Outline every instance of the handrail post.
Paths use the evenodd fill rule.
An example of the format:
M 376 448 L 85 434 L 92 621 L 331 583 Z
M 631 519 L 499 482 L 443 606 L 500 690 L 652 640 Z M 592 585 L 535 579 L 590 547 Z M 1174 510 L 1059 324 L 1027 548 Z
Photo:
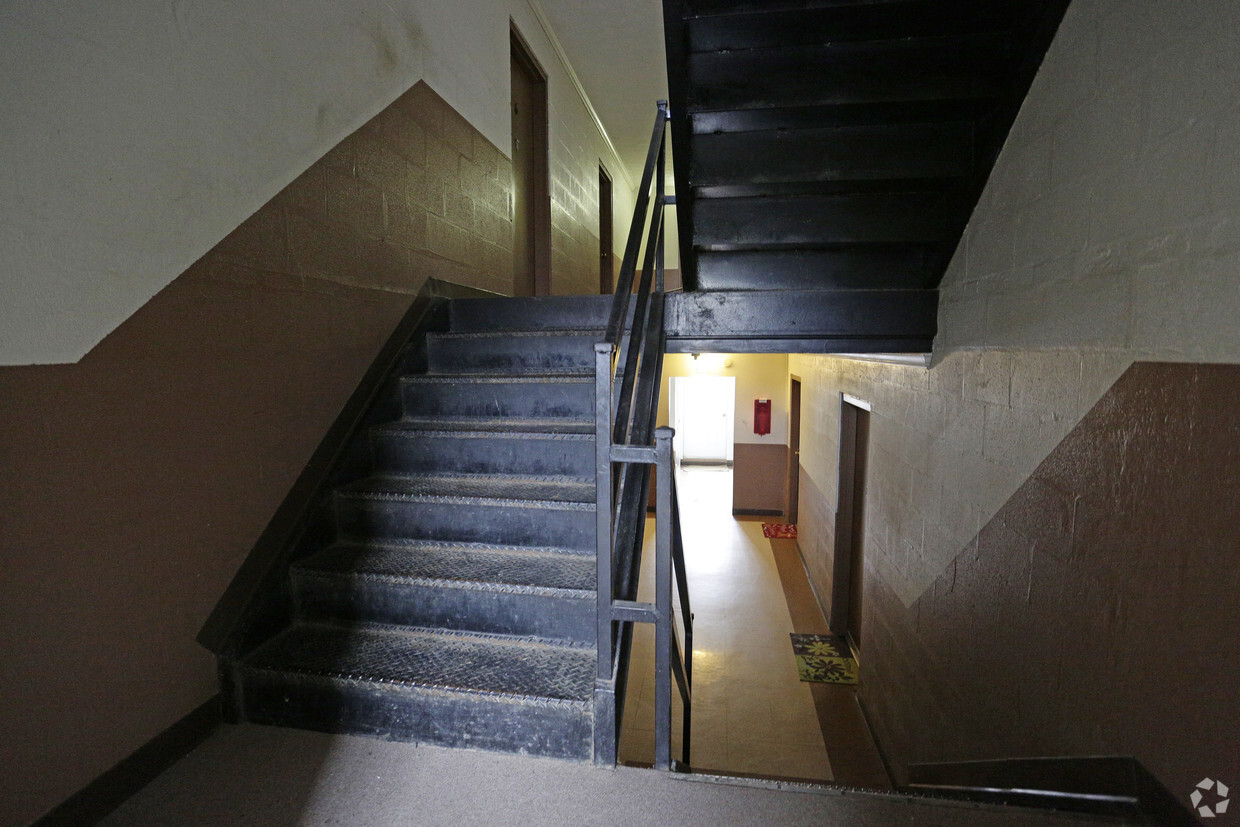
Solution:
M 612 441 L 611 425 L 612 413 L 612 361 L 615 348 L 610 342 L 595 343 L 595 357 L 596 476 L 597 596 L 597 643 L 598 655 L 597 676 L 602 679 L 611 678 L 613 654 L 612 612 L 613 593 L 612 517 L 613 507 L 611 462 L 610 457 Z
M 671 770 L 670 740 L 671 726 L 671 638 L 672 632 L 671 575 L 672 516 L 671 512 L 672 490 L 672 441 L 674 429 L 664 426 L 655 430 L 657 496 L 656 501 L 656 547 L 655 602 L 657 616 L 655 634 L 655 717 L 656 721 L 655 744 L 655 769 Z

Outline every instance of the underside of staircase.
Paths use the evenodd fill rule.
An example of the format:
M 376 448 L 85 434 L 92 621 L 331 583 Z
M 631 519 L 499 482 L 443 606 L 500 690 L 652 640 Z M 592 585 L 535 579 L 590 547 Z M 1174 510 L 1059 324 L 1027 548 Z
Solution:
M 219 662 L 228 706 L 235 720 L 585 760 L 593 757 L 595 650 L 594 344 L 601 337 L 610 297 L 571 299 L 453 300 L 449 306 L 450 328 L 425 337 L 425 369 L 396 375 L 387 383 L 400 417 L 371 425 L 353 441 L 350 480 L 339 482 L 320 500 L 305 532 L 258 615 L 266 618 Z
M 670 305 L 669 349 L 682 351 L 929 352 L 936 331 L 937 291 L 1004 141 L 1067 5 L 1067 0 L 664 0 L 682 277 L 686 292 Z

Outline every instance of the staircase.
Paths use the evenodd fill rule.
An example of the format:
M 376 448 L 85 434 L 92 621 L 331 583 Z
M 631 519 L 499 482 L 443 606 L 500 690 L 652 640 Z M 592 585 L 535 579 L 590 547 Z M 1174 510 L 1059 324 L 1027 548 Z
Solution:
M 708 350 L 714 337 L 729 349 L 781 349 L 763 340 L 794 339 L 782 349 L 839 352 L 929 351 L 936 328 L 937 289 L 1067 3 L 1060 0 L 664 0 L 682 273 L 688 307 L 672 309 L 671 346 L 681 350 Z
M 426 337 L 426 372 L 397 377 L 401 417 L 368 427 L 366 474 L 333 490 L 320 508 L 321 540 L 298 552 L 282 577 L 289 604 L 287 625 L 259 644 L 220 662 L 227 701 L 235 718 L 260 723 L 587 760 L 593 755 L 595 648 L 594 342 L 600 341 L 611 297 L 452 300 L 449 330 Z

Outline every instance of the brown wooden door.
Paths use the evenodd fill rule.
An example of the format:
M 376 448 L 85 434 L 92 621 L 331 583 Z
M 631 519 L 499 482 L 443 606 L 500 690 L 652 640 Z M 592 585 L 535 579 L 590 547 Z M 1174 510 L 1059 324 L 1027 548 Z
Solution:
M 544 295 L 550 293 L 550 209 L 547 180 L 547 111 L 545 79 L 529 51 L 514 32 L 511 42 L 511 114 L 512 120 L 513 210 L 514 294 L 519 296 Z
M 856 651 L 861 649 L 864 584 L 864 540 L 865 492 L 868 449 L 869 411 L 844 400 L 841 404 L 838 496 L 836 522 L 834 577 L 831 617 L 831 628 L 838 634 L 845 636 Z
M 599 170 L 599 232 L 600 254 L 600 294 L 611 295 L 614 290 L 612 187 L 612 180 L 600 163 Z
M 792 377 L 790 391 L 788 455 L 786 518 L 789 523 L 794 524 L 798 521 L 799 482 L 801 381 Z

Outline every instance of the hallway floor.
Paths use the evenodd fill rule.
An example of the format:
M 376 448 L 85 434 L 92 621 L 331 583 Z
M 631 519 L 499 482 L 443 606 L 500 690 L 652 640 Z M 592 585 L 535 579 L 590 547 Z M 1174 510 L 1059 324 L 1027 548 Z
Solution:
M 731 516 L 732 471 L 724 468 L 696 467 L 683 470 L 679 477 L 687 574 L 695 620 L 692 767 L 725 772 L 828 781 L 854 786 L 888 787 L 887 779 L 857 707 L 854 688 L 800 682 L 789 642 L 790 632 L 827 632 L 826 625 L 800 566 L 795 541 L 764 539 L 760 519 Z M 653 627 L 639 623 L 634 636 L 634 657 L 629 679 L 629 705 L 623 722 L 620 761 L 651 762 L 654 744 Z M 647 524 L 647 550 L 643 560 L 640 600 L 653 599 L 653 522 Z M 679 756 L 679 697 L 674 695 L 674 756 Z

